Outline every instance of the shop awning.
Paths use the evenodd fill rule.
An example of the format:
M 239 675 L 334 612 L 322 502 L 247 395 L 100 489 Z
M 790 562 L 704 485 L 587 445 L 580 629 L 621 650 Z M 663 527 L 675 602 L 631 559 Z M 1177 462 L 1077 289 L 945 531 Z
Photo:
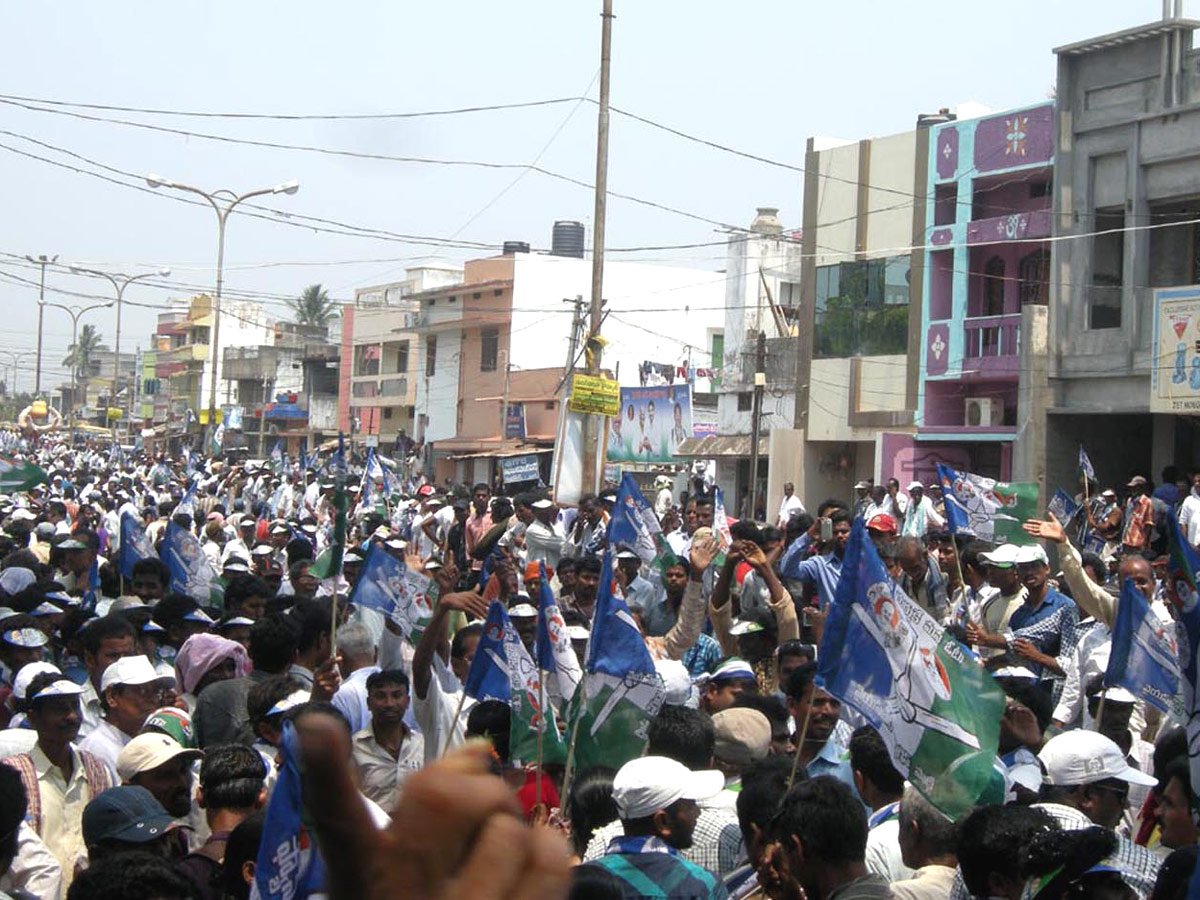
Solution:
M 686 438 L 682 440 L 675 451 L 675 456 L 691 458 L 743 457 L 749 459 L 752 455 L 752 439 L 750 435 L 728 435 L 724 436 L 710 436 Z M 762 435 L 759 439 L 759 455 L 764 458 L 768 455 L 769 435 Z
M 519 449 L 494 449 L 477 452 L 451 454 L 444 458 L 451 460 L 460 460 L 484 458 L 507 458 L 533 454 L 544 454 L 553 452 L 553 447 L 526 447 Z

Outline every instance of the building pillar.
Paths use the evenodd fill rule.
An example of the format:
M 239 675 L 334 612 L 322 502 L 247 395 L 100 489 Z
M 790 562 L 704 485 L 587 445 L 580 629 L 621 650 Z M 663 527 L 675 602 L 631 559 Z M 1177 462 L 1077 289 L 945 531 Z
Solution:
M 1036 305 L 1026 305 L 1021 310 L 1020 351 L 1020 377 L 1017 395 L 1017 432 L 1012 455 L 1012 481 L 1035 482 L 1039 489 L 1039 508 L 1044 507 L 1048 499 L 1046 481 L 1046 445 L 1047 411 L 1051 398 L 1048 375 L 1048 307 Z

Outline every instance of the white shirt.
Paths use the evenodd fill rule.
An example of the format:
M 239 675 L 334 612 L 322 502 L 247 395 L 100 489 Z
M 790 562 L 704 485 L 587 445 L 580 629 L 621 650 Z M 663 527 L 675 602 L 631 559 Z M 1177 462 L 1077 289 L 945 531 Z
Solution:
M 799 497 L 794 494 L 784 497 L 779 510 L 777 526 L 781 528 L 785 527 L 793 512 L 800 514 L 805 512 L 805 508 Z
M 1180 526 L 1186 536 L 1189 543 L 1194 547 L 1200 542 L 1200 497 L 1194 487 L 1180 505 L 1178 516 Z
M 435 654 L 426 696 L 422 699 L 416 691 L 412 691 L 412 707 L 424 738 L 424 752 L 425 764 L 434 761 L 452 747 L 463 742 L 468 713 L 476 701 L 469 697 L 463 698 L 463 691 L 457 678 L 439 656 Z M 457 721 L 453 721 L 455 712 L 461 702 L 461 709 Z
M 79 749 L 89 752 L 109 767 L 116 783 L 117 759 L 121 750 L 131 741 L 131 736 L 127 735 L 106 720 L 101 720 L 97 726 L 79 745 Z
M 894 815 L 869 830 L 865 858 L 866 868 L 871 872 L 886 878 L 889 882 L 911 879 L 914 872 L 903 864 L 899 844 L 899 815 Z
M 405 780 L 423 766 L 426 756 L 423 735 L 406 732 L 401 744 L 398 757 L 394 758 L 377 741 L 371 728 L 367 728 L 355 734 L 353 740 L 353 759 L 359 775 L 360 789 L 364 795 L 378 804 L 385 810 L 395 809 Z

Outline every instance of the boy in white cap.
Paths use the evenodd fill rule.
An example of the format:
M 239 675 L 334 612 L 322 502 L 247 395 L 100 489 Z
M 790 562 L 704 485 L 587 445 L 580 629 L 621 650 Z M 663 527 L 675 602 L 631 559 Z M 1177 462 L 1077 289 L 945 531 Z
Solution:
M 678 852 L 690 847 L 700 809 L 697 802 L 717 796 L 724 787 L 724 775 L 714 770 L 695 772 L 668 757 L 646 756 L 627 762 L 617 773 L 613 782 L 613 794 L 624 834 L 611 840 L 604 856 L 586 865 L 604 868 L 621 882 L 623 897 L 632 900 L 648 896 L 648 884 L 657 890 L 651 895 L 666 898 L 718 899 L 728 896 L 714 873 L 681 857 Z

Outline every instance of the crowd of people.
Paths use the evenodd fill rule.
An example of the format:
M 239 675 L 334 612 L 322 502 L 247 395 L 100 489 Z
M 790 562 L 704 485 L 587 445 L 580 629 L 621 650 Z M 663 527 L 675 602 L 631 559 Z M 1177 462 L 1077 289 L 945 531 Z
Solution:
M 320 892 L 336 898 L 837 898 L 1185 898 L 1200 838 L 1185 724 L 1119 687 L 1104 687 L 1120 590 L 1128 578 L 1169 630 L 1178 617 L 1165 568 L 1167 518 L 1174 516 L 1193 545 L 1200 539 L 1200 472 L 1190 485 L 1172 469 L 1157 490 L 1140 474 L 1129 480 L 1124 499 L 1085 480 L 1067 521 L 1049 515 L 1023 523 L 1030 542 L 998 545 L 949 531 L 940 485 L 858 482 L 852 497 L 824 500 L 810 512 L 789 483 L 775 521 L 731 520 L 710 483 L 677 484 L 661 476 L 644 500 L 660 526 L 654 558 L 609 538 L 617 487 L 564 504 L 540 487 L 508 497 L 487 484 L 400 483 L 373 459 L 230 462 L 193 455 L 129 455 L 45 436 L 4 458 L 13 471 L 40 472 L 0 501 L 0 898 L 210 900 L 276 896 L 259 872 L 273 797 L 298 753 L 304 813 L 324 865 Z M 992 782 L 963 817 L 949 818 L 852 702 L 826 692 L 819 674 L 829 620 L 854 522 L 861 521 L 892 582 L 993 676 L 1005 695 Z M 490 609 L 498 600 L 533 658 L 545 588 L 554 598 L 579 669 L 586 669 L 597 599 L 610 593 L 628 607 L 660 679 L 665 700 L 645 726 L 643 754 L 585 768 L 513 756 L 514 707 L 464 690 Z M 355 597 L 373 553 L 394 558 L 424 612 L 415 626 Z M 548 678 L 546 699 L 569 740 L 573 697 Z M 295 870 L 313 849 L 301 840 L 286 853 L 265 848 L 280 870 Z

